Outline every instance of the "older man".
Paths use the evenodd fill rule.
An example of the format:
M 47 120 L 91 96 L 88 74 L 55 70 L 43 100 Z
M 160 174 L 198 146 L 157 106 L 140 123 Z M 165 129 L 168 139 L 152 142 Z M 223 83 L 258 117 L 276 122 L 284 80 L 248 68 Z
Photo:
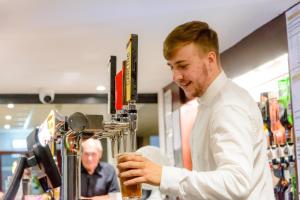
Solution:
M 104 162 L 100 162 L 102 155 L 103 151 L 102 146 L 100 140 L 95 139 L 91 138 L 82 142 L 82 154 L 81 158 L 82 162 L 81 175 L 81 197 L 89 197 L 89 199 L 108 199 L 108 193 L 119 192 L 119 187 L 117 178 L 115 170 L 112 165 Z

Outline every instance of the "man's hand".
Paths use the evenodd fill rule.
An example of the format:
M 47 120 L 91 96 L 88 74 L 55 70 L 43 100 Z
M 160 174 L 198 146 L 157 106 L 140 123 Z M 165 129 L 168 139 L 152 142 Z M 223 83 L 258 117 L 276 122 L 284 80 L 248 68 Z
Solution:
M 123 154 L 125 155 L 120 155 L 118 158 L 118 164 L 117 166 L 119 170 L 119 177 L 128 179 L 130 179 L 126 181 L 125 180 L 124 185 L 132 185 L 140 183 L 147 183 L 152 185 L 159 186 L 160 185 L 162 170 L 162 166 L 159 165 L 155 163 L 140 155 L 134 154 Z

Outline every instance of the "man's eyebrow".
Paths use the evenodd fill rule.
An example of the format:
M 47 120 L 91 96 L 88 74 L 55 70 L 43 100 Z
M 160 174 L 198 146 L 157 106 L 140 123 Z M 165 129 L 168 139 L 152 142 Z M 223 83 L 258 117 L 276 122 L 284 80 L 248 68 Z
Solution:
M 180 60 L 176 62 L 173 64 L 176 65 L 186 62 L 186 60 Z M 168 61 L 167 65 L 172 66 Z

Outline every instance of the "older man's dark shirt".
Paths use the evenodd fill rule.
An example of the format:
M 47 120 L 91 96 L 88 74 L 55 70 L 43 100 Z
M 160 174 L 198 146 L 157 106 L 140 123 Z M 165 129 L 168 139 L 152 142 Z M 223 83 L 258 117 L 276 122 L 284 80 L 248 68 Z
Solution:
M 81 170 L 81 195 L 84 197 L 88 197 L 106 195 L 109 193 L 116 192 L 120 192 L 117 178 L 116 173 L 112 165 L 109 164 L 104 162 L 100 162 L 92 175 L 89 175 L 88 173 L 82 165 Z

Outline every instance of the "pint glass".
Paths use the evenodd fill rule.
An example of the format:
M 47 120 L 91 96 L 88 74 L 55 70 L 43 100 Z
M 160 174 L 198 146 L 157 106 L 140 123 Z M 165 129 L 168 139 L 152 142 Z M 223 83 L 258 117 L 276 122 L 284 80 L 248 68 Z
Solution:
M 142 191 L 141 184 L 132 185 L 128 186 L 125 186 L 123 183 L 127 180 L 132 179 L 132 177 L 130 178 L 120 178 L 121 191 L 122 197 L 123 200 L 140 200 L 142 196 Z M 126 153 L 128 152 L 121 154 L 118 156 L 122 155 L 127 154 L 136 154 L 134 153 Z M 120 173 L 122 172 L 124 171 L 120 171 Z

